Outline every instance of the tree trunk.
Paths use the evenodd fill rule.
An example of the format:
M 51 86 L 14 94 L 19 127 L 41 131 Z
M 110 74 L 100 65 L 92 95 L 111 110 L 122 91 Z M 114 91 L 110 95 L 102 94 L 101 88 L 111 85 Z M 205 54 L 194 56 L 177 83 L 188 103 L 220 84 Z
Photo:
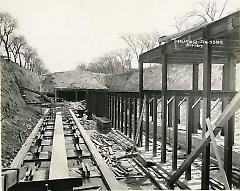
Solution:
M 10 61 L 10 55 L 7 44 L 5 44 L 5 48 L 7 55 L 7 60 Z
M 20 67 L 22 67 L 22 64 L 21 57 L 20 53 L 18 54 Z

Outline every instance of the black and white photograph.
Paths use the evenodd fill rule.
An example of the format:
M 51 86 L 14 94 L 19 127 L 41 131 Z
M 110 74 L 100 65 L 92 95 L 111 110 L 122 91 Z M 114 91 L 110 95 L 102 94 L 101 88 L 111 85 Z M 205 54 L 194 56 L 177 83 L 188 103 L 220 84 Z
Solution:
M 0 0 L 0 65 L 1 87 L 0 105 L 1 170 L 0 191 L 64 191 L 179 190 L 240 190 L 240 4 L 240 0 L 77 0 Z

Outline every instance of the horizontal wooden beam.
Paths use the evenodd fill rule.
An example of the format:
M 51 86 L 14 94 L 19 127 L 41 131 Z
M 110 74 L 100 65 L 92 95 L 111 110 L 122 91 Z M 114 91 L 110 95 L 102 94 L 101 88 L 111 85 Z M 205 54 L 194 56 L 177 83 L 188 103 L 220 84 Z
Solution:
M 209 32 L 207 39 L 220 40 L 222 40 L 223 44 L 222 43 L 222 47 L 218 46 L 215 45 L 217 44 L 213 44 L 213 52 L 216 51 L 214 50 L 223 52 L 223 54 L 228 53 L 226 54 L 231 54 L 237 49 L 239 49 L 239 39 L 226 39 L 226 35 L 234 33 L 239 34 L 239 29 L 240 11 L 238 11 L 234 13 L 214 22 L 207 25 Z M 200 46 L 196 47 L 191 47 L 187 46 L 183 42 L 187 40 L 203 40 L 204 42 L 204 33 L 206 26 L 199 28 L 198 26 L 194 29 L 189 30 L 190 32 L 183 35 L 174 40 L 168 39 L 168 42 L 165 44 L 141 54 L 139 57 L 140 62 L 153 63 L 157 62 L 156 63 L 160 62 L 162 56 L 162 52 L 163 46 L 166 51 L 165 53 L 168 54 L 172 54 L 170 53 L 185 51 L 190 49 L 192 51 L 198 51 L 204 48 Z

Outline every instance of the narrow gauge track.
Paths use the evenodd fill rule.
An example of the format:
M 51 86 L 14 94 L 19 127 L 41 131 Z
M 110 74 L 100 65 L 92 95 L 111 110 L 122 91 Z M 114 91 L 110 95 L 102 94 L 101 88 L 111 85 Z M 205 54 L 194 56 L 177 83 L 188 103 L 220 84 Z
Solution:
M 16 191 L 44 191 L 49 190 L 53 191 L 88 190 L 123 190 L 124 188 L 116 179 L 112 171 L 108 167 L 103 159 L 100 158 L 100 154 L 94 151 L 83 130 L 76 125 L 72 116 L 67 108 L 57 108 L 49 108 L 40 120 L 12 163 L 9 169 L 3 169 L 3 190 Z

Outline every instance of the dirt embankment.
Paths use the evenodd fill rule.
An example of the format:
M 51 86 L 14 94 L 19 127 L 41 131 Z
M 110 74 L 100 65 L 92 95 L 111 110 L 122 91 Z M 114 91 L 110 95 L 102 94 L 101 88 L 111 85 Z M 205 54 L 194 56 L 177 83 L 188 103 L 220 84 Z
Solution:
M 39 96 L 35 94 L 30 92 L 22 91 L 19 86 L 23 86 L 33 90 L 40 90 L 40 82 L 39 77 L 14 63 L 6 61 L 0 58 L 1 72 L 1 128 L 2 166 L 5 167 L 9 165 L 15 156 L 27 137 L 29 135 L 41 114 L 39 109 L 35 109 L 26 105 L 26 102 L 36 102 L 40 101 Z

